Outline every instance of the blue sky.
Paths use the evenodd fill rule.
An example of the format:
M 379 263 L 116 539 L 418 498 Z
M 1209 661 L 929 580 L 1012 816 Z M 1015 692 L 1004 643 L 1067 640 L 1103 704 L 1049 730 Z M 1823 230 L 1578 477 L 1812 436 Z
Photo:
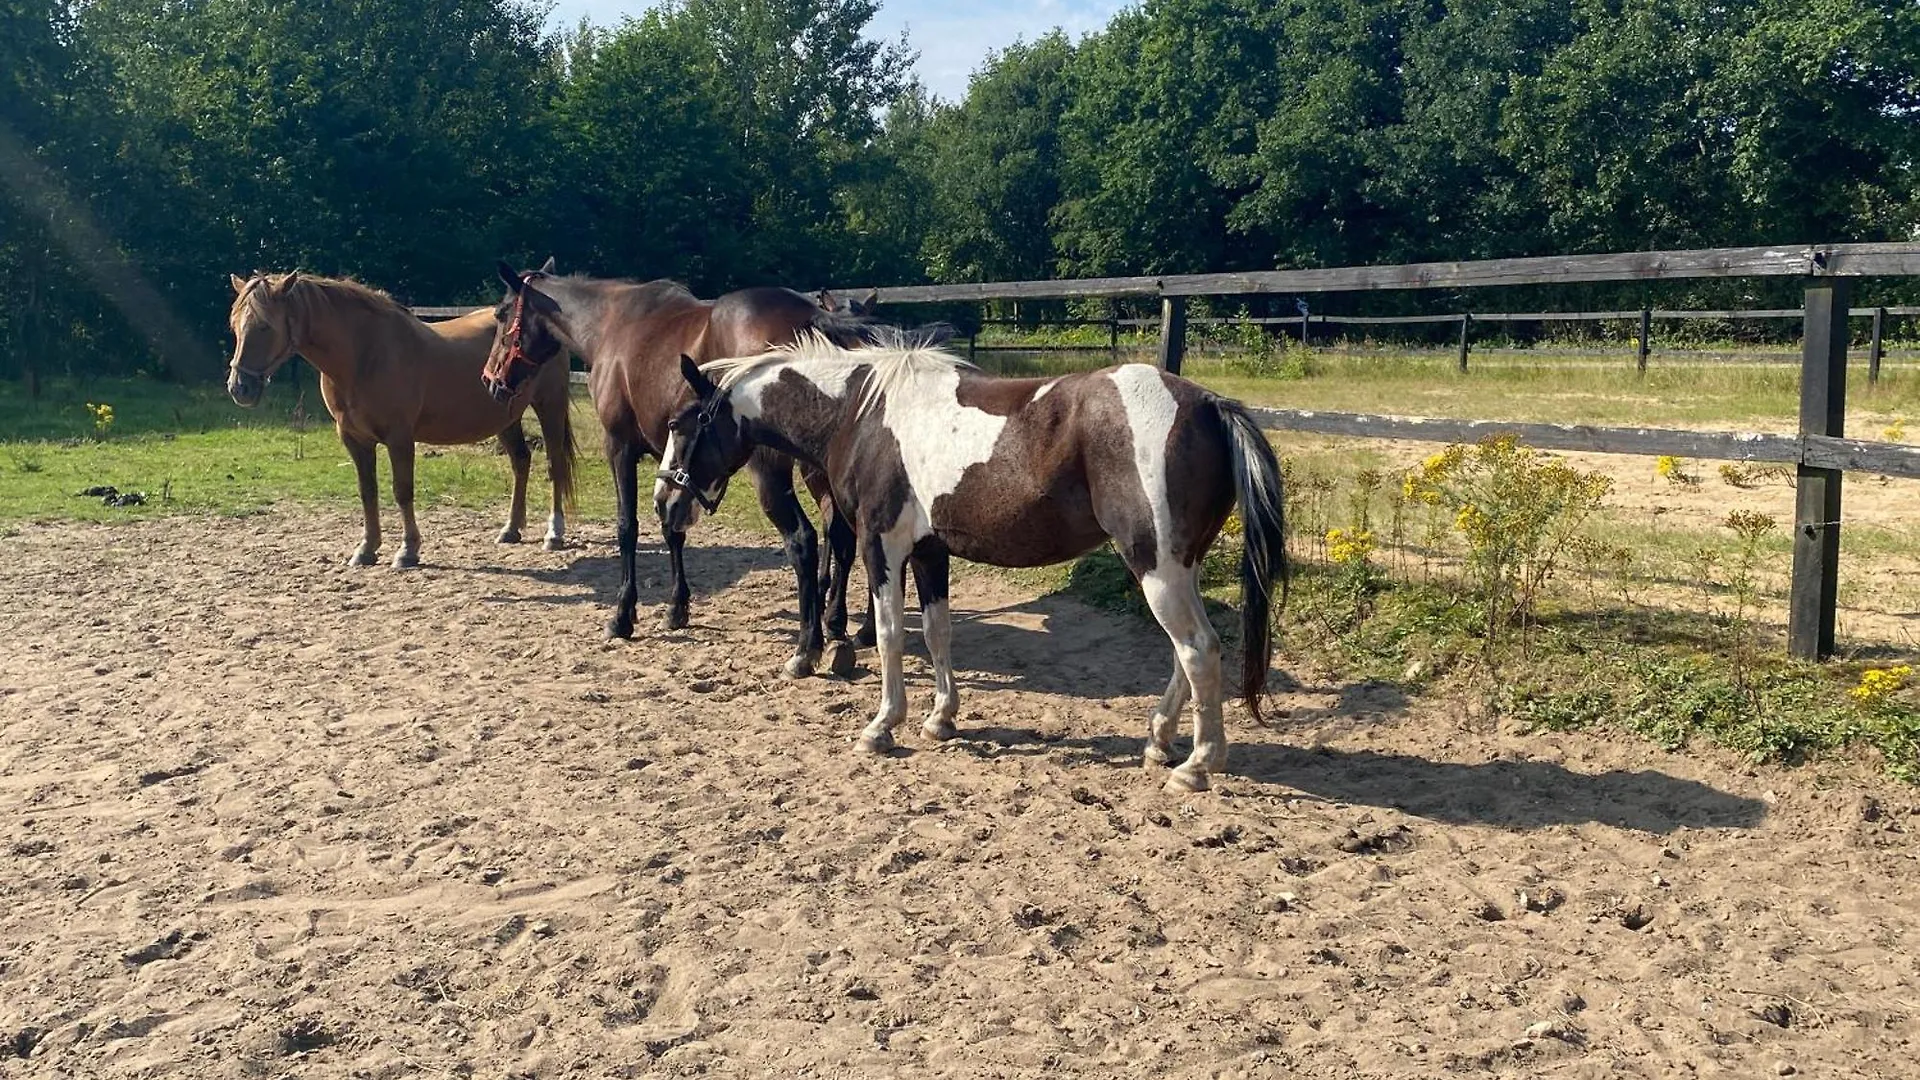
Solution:
M 1100 28 L 1124 5 L 1118 0 L 979 0 L 967 4 L 939 3 L 932 0 L 881 0 L 881 10 L 868 30 L 869 36 L 892 41 L 905 29 L 911 46 L 919 52 L 919 77 L 939 96 L 955 101 L 965 93 L 968 77 L 990 51 L 1001 49 L 1019 39 L 1030 40 L 1058 26 L 1074 38 Z M 552 19 L 555 25 L 571 25 L 584 15 L 603 25 L 616 25 L 624 15 L 637 14 L 654 5 L 643 0 L 558 0 Z

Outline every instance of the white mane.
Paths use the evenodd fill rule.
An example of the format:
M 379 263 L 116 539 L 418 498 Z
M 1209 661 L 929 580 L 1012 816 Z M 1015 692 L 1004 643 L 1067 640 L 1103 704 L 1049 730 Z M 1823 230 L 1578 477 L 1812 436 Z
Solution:
M 756 355 L 711 361 L 700 366 L 722 390 L 730 390 L 749 375 L 765 368 L 792 363 L 811 362 L 871 367 L 871 373 L 865 384 L 856 416 L 865 416 L 884 397 L 921 376 L 958 369 L 974 370 L 976 366 L 939 347 L 914 340 L 902 331 L 886 332 L 884 342 L 850 349 L 836 345 L 817 331 L 806 332 L 794 342 Z

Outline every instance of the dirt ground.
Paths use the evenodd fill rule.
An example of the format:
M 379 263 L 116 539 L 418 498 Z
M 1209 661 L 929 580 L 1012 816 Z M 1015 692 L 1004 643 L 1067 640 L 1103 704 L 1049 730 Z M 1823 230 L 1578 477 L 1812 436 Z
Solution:
M 424 570 L 345 569 L 356 524 L 341 512 L 289 511 L 234 520 L 178 518 L 131 526 L 25 525 L 0 550 L 0 1077 L 814 1076 L 1914 1076 L 1920 1023 L 1920 796 L 1852 764 L 1756 770 L 1710 752 L 1674 756 L 1625 738 L 1507 733 L 1441 703 L 1407 703 L 1382 687 L 1306 684 L 1277 698 L 1286 715 L 1267 730 L 1231 713 L 1231 773 L 1209 794 L 1174 799 L 1138 764 L 1145 719 L 1169 668 L 1168 646 L 1150 626 L 976 575 L 955 582 L 963 738 L 936 749 L 907 724 L 898 758 L 860 757 L 848 741 L 875 703 L 876 679 L 782 681 L 794 600 L 770 544 L 710 529 L 689 550 L 697 591 L 693 628 L 612 645 L 601 638 L 616 572 L 606 524 L 587 523 L 573 551 L 496 547 L 491 517 L 429 513 Z M 647 547 L 643 601 L 659 603 L 664 557 Z M 917 711 L 929 693 L 923 665 L 909 659 Z

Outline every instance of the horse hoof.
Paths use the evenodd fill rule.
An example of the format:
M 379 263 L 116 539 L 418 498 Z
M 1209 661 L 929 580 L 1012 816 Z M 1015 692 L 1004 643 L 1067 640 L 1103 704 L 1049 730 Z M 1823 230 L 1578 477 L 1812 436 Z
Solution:
M 502 544 L 519 544 L 522 540 L 522 536 L 518 529 L 506 528 L 501 531 L 497 538 L 497 543 Z
M 609 640 L 628 640 L 632 638 L 634 633 L 634 623 L 631 616 L 622 615 L 614 618 L 609 622 L 607 632 Z
M 665 631 L 675 631 L 683 629 L 688 626 L 690 620 L 688 612 L 685 608 L 671 608 L 661 617 L 660 628 Z
M 891 731 L 883 731 L 877 735 L 864 733 L 858 738 L 858 745 L 861 750 L 868 753 L 881 756 L 891 753 L 895 748 L 896 744 Z
M 863 626 L 857 631 L 852 640 L 856 648 L 866 649 L 875 647 L 877 643 L 877 632 L 873 624 L 868 624 Z
M 790 658 L 783 666 L 781 674 L 785 679 L 796 680 L 806 678 L 814 674 L 815 667 L 813 659 L 801 655 L 797 655 Z
M 361 550 L 350 556 L 346 564 L 351 567 L 363 567 L 375 565 L 378 561 L 377 552 L 366 550 Z
M 565 543 L 563 538 L 556 536 L 547 536 L 544 541 L 544 550 L 551 552 L 557 552 L 565 549 Z
M 1188 771 L 1184 766 L 1172 771 L 1162 790 L 1169 794 L 1178 795 L 1202 792 L 1210 790 L 1210 781 L 1207 773 L 1199 770 Z
M 392 564 L 394 569 L 413 569 L 419 566 L 419 558 L 417 553 L 403 550 L 394 557 Z
M 1155 765 L 1166 765 L 1173 759 L 1169 749 L 1149 743 L 1144 752 L 1144 758 L 1147 763 Z
M 922 729 L 923 734 L 934 740 L 943 742 L 955 738 L 958 733 L 957 728 L 951 719 L 944 717 L 929 717 L 923 722 Z
M 856 659 L 855 650 L 851 642 L 843 639 L 827 643 L 825 657 L 828 669 L 835 677 L 850 678 L 855 670 Z

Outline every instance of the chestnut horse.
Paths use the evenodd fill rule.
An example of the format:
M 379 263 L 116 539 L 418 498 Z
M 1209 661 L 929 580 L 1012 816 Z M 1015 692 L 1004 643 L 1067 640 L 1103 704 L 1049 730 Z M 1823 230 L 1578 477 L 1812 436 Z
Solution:
M 633 636 L 637 608 L 638 463 L 646 454 L 662 460 L 672 444 L 669 423 L 688 396 L 678 363 L 683 353 L 709 360 L 758 352 L 813 332 L 850 345 L 866 339 L 877 329 L 863 319 L 824 309 L 813 299 L 783 288 L 749 288 L 704 301 L 673 281 L 634 282 L 537 271 L 519 272 L 502 262 L 498 272 L 508 290 L 495 312 L 497 332 L 483 378 L 495 396 L 514 396 L 525 380 L 543 377 L 548 358 L 570 349 L 590 367 L 589 383 L 602 425 L 617 495 L 617 533 L 623 576 L 608 634 L 616 639 Z M 811 492 L 827 513 L 828 551 L 827 572 L 815 578 L 822 561 L 818 536 L 796 496 L 791 458 L 765 450 L 746 462 L 762 508 L 779 532 L 796 576 L 801 627 L 799 645 L 782 672 L 795 679 L 812 673 L 826 651 L 829 669 L 844 675 L 852 670 L 853 650 L 845 635 L 846 576 L 852 555 L 851 533 L 832 518 L 830 494 L 818 470 L 804 471 Z M 671 563 L 672 591 L 661 625 L 668 630 L 684 627 L 689 619 L 690 591 L 683 564 L 686 530 L 700 514 L 698 509 L 671 529 L 662 528 Z M 711 512 L 717 497 L 700 508 Z
M 996 566 L 1037 566 L 1075 559 L 1111 539 L 1174 647 L 1175 669 L 1148 726 L 1147 760 L 1168 763 L 1177 721 L 1191 694 L 1196 713 L 1192 752 L 1166 781 L 1171 792 L 1204 790 L 1226 761 L 1219 639 L 1207 617 L 1199 588 L 1199 563 L 1236 506 L 1244 522 L 1241 694 L 1256 721 L 1272 655 L 1270 614 L 1273 587 L 1286 582 L 1281 475 L 1273 451 L 1244 407 L 1173 375 L 1140 363 L 1052 378 L 991 378 L 937 348 L 909 345 L 849 350 L 811 336 L 792 347 L 700 366 L 683 357 L 682 375 L 696 397 L 672 422 L 675 435 L 654 494 L 668 528 L 676 527 L 753 455 L 771 447 L 826 471 L 841 513 L 851 518 L 870 584 L 881 647 L 881 702 L 859 739 L 863 749 L 886 753 L 907 707 L 903 683 L 903 571 L 912 566 L 921 595 L 924 637 L 934 670 L 934 698 L 922 732 L 934 739 L 952 738 L 958 705 L 951 664 L 947 588 L 949 554 Z
M 513 467 L 513 484 L 508 520 L 497 540 L 518 544 L 525 521 L 531 450 L 521 427 L 522 414 L 531 404 L 542 430 L 552 486 L 552 504 L 545 544 L 550 551 L 563 547 L 566 505 L 571 501 L 575 450 L 569 408 L 566 364 L 551 365 L 528 389 L 506 401 L 494 399 L 477 381 L 493 339 L 492 311 L 486 307 L 449 321 L 427 324 L 382 292 L 353 281 L 295 273 L 230 277 L 235 294 L 229 317 L 235 342 L 227 388 L 235 403 L 250 408 L 260 400 L 275 371 L 297 352 L 319 372 L 322 396 L 357 473 L 364 518 L 363 541 L 348 562 L 360 567 L 377 561 L 381 540 L 375 446 L 387 445 L 394 493 L 404 525 L 403 543 L 392 564 L 400 569 L 419 565 L 420 536 L 413 509 L 415 443 L 466 444 L 497 436 Z

